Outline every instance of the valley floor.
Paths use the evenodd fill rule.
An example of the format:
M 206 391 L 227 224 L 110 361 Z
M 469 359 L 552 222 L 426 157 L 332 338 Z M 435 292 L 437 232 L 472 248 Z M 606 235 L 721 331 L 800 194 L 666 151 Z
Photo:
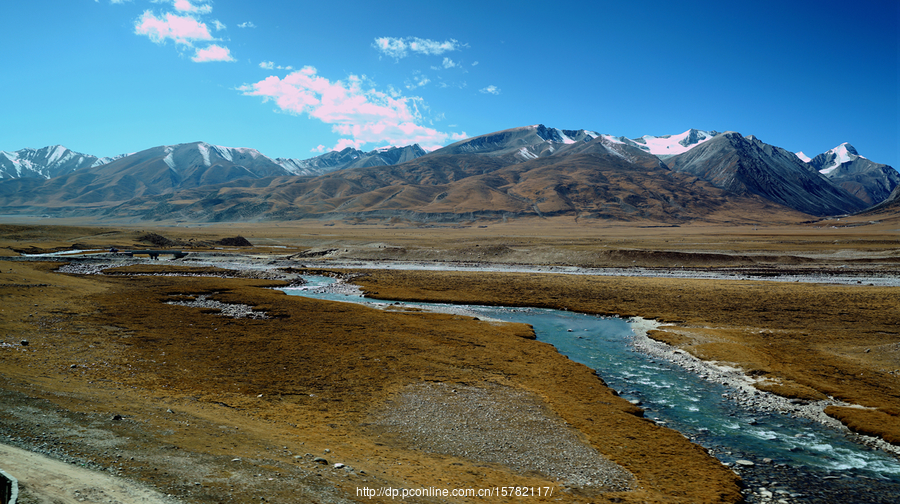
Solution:
M 561 356 L 551 346 L 533 341 L 528 326 L 480 321 L 461 315 L 394 312 L 287 296 L 268 288 L 287 284 L 302 271 L 325 270 L 352 277 L 373 298 L 550 307 L 655 319 L 664 324 L 650 335 L 704 359 L 733 364 L 758 380 L 756 386 L 803 402 L 831 396 L 865 408 L 836 408 L 828 412 L 854 429 L 898 444 L 900 407 L 900 286 L 880 281 L 900 275 L 897 235 L 888 228 L 743 229 L 725 234 L 722 229 L 612 228 L 584 237 L 558 227 L 528 238 L 525 227 L 478 238 L 479 228 L 405 230 L 340 226 L 154 229 L 195 254 L 178 261 L 127 260 L 106 275 L 88 275 L 92 263 L 110 264 L 107 259 L 19 258 L 21 252 L 40 253 L 59 248 L 150 248 L 143 229 L 33 226 L 4 226 L 0 247 L 10 247 L 0 266 L 0 321 L 4 328 L 0 352 L 0 441 L 134 481 L 184 502 L 363 502 L 367 488 L 552 488 L 554 494 L 529 497 L 527 501 L 612 502 L 738 502 L 742 496 L 736 474 L 679 434 L 641 418 L 639 409 L 614 395 L 590 370 Z M 573 439 L 572 453 L 585 447 L 611 469 L 591 485 L 564 472 L 552 477 L 536 469 L 522 470 L 477 454 L 441 454 L 397 440 L 384 425 L 384 408 L 401 400 L 423 400 L 436 394 L 462 394 L 497 401 L 499 412 L 520 402 L 543 422 Z M 480 264 L 474 271 L 348 269 L 350 262 L 413 260 Z M 535 269 L 585 267 L 666 267 L 669 277 L 541 273 Z M 214 315 L 216 309 L 172 304 L 202 299 L 249 307 L 267 318 L 233 318 Z M 514 438 L 524 427 L 503 415 L 497 429 L 509 450 L 550 465 Z M 238 233 L 248 237 L 255 248 L 239 249 L 203 244 Z M 817 283 L 765 281 L 789 274 L 842 277 Z M 36 481 L 24 480 L 22 502 L 45 502 Z M 527 271 L 486 271 L 484 264 L 530 265 Z M 487 499 L 427 497 L 420 502 L 480 502 Z M 712 277 L 691 279 L 677 273 L 684 266 Z M 491 502 L 518 502 L 522 498 L 492 497 Z M 179 276 L 143 276 L 172 269 Z M 449 414 L 442 421 L 458 426 L 459 418 Z M 69 499 L 91 502 L 82 492 Z M 69 262 L 71 274 L 55 271 Z

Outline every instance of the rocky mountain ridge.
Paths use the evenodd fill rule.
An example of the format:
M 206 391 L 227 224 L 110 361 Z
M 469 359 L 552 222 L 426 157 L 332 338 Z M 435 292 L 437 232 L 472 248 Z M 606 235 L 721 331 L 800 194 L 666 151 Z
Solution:
M 893 168 L 887 165 L 874 162 L 858 154 L 855 148 L 848 143 L 844 143 L 811 159 L 807 163 L 833 182 L 869 205 L 876 205 L 886 200 L 890 195 L 892 190 L 900 184 L 900 174 Z
M 859 172 L 875 172 L 862 156 L 850 159 L 851 147 L 820 162 L 834 164 L 834 159 L 847 159 L 824 174 L 791 152 L 735 132 L 689 130 L 679 135 L 645 136 L 634 140 L 585 130 L 564 130 L 537 124 L 472 137 L 426 154 L 418 145 L 365 152 L 348 148 L 305 160 L 272 159 L 254 149 L 222 147 L 202 142 L 156 147 L 110 160 L 67 153 L 65 148 L 46 148 L 43 157 L 16 152 L 15 159 L 49 159 L 71 163 L 56 176 L 33 175 L 0 181 L 0 213 L 75 213 L 157 219 L 228 220 L 318 218 L 401 215 L 416 219 L 455 219 L 461 216 L 572 215 L 585 218 L 644 219 L 671 222 L 705 218 L 737 202 L 753 208 L 777 208 L 810 216 L 836 215 L 860 211 L 886 198 L 899 183 L 888 175 L 865 178 Z M 852 173 L 854 186 L 827 175 Z

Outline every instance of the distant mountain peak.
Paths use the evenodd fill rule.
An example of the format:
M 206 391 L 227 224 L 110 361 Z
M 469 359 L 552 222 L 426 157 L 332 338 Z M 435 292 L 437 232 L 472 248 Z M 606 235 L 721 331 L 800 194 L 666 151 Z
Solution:
M 98 159 L 94 156 L 83 154 L 73 151 L 61 145 L 53 145 L 37 149 L 31 148 L 26 148 L 11 152 L 0 151 L 0 179 L 12 179 L 26 177 L 37 177 L 47 179 L 74 171 L 92 164 Z
M 870 205 L 875 205 L 885 200 L 896 186 L 900 185 L 900 173 L 888 165 L 876 163 L 859 154 L 857 150 L 848 142 L 844 142 L 836 147 L 809 160 L 807 164 L 829 179 L 834 184 L 840 186 L 858 198 Z
M 839 149 L 842 148 L 847 152 L 850 154 L 855 155 L 859 155 L 857 151 L 852 145 L 847 142 L 845 142 L 841 144 L 835 149 Z
M 624 137 L 617 138 L 622 142 L 637 148 L 661 158 L 665 158 L 681 154 L 721 134 L 714 130 L 705 131 L 705 130 L 690 129 L 680 134 L 656 136 L 650 135 L 645 135 L 639 138 L 633 139 L 628 139 Z
M 803 163 L 795 154 L 781 148 L 767 144 L 752 135 L 744 136 L 737 132 L 726 132 L 694 149 L 665 161 L 672 171 L 696 176 L 720 188 L 740 194 L 754 194 L 802 212 L 813 215 L 833 215 L 862 210 L 865 206 L 864 202 L 842 188 L 835 186 L 827 179 Z
M 810 162 L 820 173 L 827 175 L 846 163 L 850 163 L 864 157 L 859 155 L 856 149 L 849 142 L 845 142 L 832 149 L 813 158 Z

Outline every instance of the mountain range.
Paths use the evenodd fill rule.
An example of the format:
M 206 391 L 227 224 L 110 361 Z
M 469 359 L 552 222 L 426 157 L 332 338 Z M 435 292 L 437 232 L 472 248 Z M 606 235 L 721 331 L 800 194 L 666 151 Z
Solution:
M 900 173 L 889 166 L 869 161 L 847 143 L 811 159 L 736 132 L 689 130 L 681 134 L 630 139 L 583 130 L 569 130 L 533 125 L 473 137 L 427 153 L 417 145 L 364 152 L 350 148 L 303 160 L 267 157 L 255 149 L 223 147 L 200 142 L 155 147 L 131 154 L 105 158 L 76 153 L 60 146 L 0 153 L 0 214 L 88 215 L 133 219 L 216 221 L 314 218 L 401 217 L 417 221 L 560 215 L 589 219 L 643 220 L 674 223 L 696 220 L 764 220 L 777 214 L 790 220 L 858 212 L 885 202 L 900 184 Z

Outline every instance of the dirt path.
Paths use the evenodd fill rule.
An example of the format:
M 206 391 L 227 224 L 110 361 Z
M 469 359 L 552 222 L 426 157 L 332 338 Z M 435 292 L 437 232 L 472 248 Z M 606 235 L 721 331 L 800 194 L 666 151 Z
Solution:
M 18 479 L 20 492 L 18 502 L 24 504 L 96 503 L 111 504 L 172 504 L 178 501 L 159 493 L 123 479 L 114 477 L 69 464 L 41 455 L 7 445 L 0 444 L 0 462 L 7 473 Z

